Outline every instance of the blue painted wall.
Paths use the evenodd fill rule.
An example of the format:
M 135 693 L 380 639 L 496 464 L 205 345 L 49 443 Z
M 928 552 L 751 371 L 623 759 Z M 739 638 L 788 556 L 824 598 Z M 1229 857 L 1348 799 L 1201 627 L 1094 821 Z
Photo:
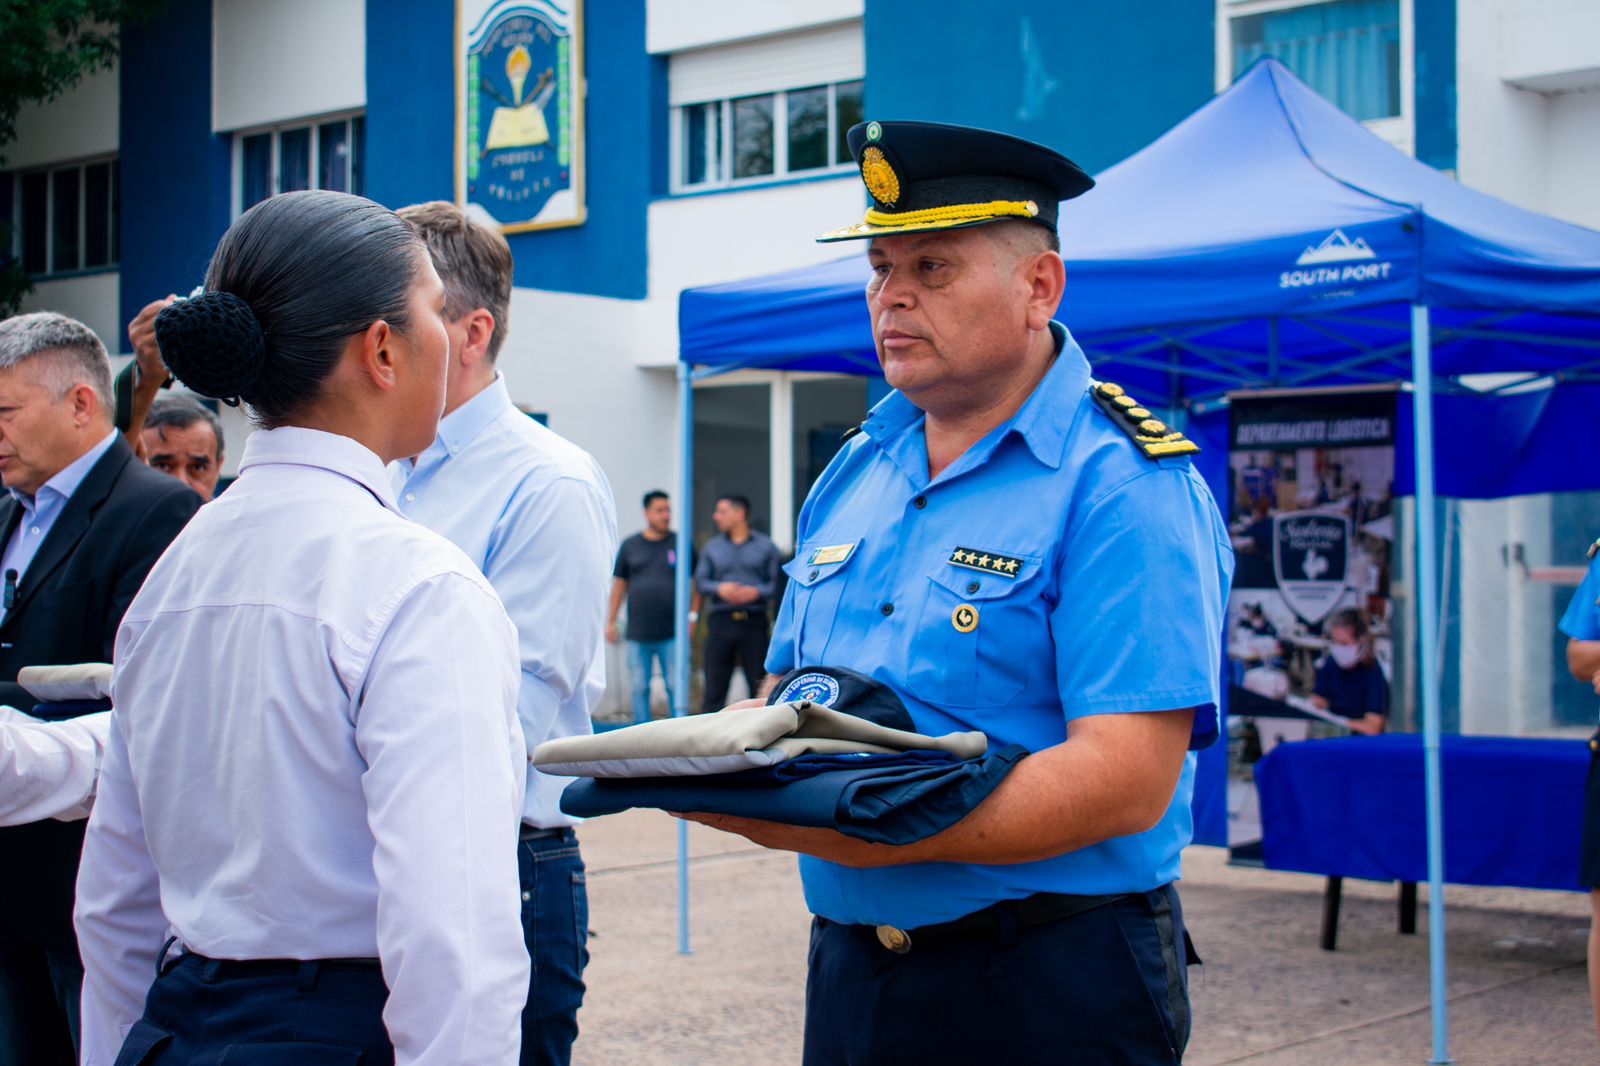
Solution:
M 1064 3 L 1059 0 L 1032 0 L 977 9 L 954 0 L 867 0 L 865 20 L 867 117 L 942 121 L 985 126 L 1050 144 L 1093 173 L 1140 149 L 1214 94 L 1213 4 L 1199 0 L 1140 0 L 1138 4 Z
M 182 0 L 167 17 L 147 26 L 125 26 L 120 67 L 121 250 L 120 317 L 126 323 L 149 301 L 172 293 L 182 295 L 201 282 L 213 251 L 231 216 L 231 155 L 229 138 L 212 134 L 212 5 L 210 0 Z
M 666 63 L 645 53 L 645 0 L 590 0 L 584 5 L 586 100 L 586 194 L 588 218 L 583 226 L 510 236 L 518 287 L 636 299 L 647 296 L 647 211 L 650 198 L 666 187 Z M 454 61 L 455 5 L 453 0 L 369 0 L 367 18 L 367 195 L 391 207 L 433 199 L 454 200 Z
M 1457 123 L 1456 0 L 1414 0 L 1415 66 L 1415 134 L 1416 158 L 1439 169 L 1454 169 L 1457 164 Z

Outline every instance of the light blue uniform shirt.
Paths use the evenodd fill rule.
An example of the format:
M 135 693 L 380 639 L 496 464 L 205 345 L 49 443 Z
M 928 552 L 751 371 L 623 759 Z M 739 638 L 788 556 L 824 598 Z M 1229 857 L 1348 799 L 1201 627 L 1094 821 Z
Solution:
M 484 573 L 517 628 L 521 666 L 519 713 L 529 752 L 546 739 L 591 733 L 591 715 L 605 690 L 605 613 L 618 543 L 614 503 L 609 483 L 592 456 L 514 407 L 502 377 L 440 421 L 437 440 L 411 464 L 391 464 L 390 473 L 401 512 L 457 544 Z M 523 822 L 546 829 L 574 824 L 559 810 L 559 794 L 571 779 L 544 775 L 529 764 Z
M 897 391 L 880 402 L 815 484 L 799 516 L 799 546 L 766 664 L 775 675 L 800 665 L 846 666 L 885 682 L 900 695 L 921 733 L 981 729 L 995 747 L 1018 743 L 1035 752 L 1064 742 L 1069 721 L 1091 715 L 1196 708 L 1192 749 L 1215 740 L 1225 598 L 1234 566 L 1227 531 L 1208 488 L 1184 457 L 1149 460 L 1091 399 L 1088 361 L 1063 328 L 1055 326 L 1061 349 L 1053 367 L 1018 413 L 930 481 L 922 412 Z M 803 855 L 800 868 L 810 910 L 833 921 L 914 927 L 956 918 L 999 901 L 1040 892 L 1102 894 L 1149 890 L 1178 877 L 1180 852 L 1193 836 L 1190 809 L 1195 759 L 1189 756 L 1171 807 L 1155 828 L 1042 861 L 1009 865 L 942 863 L 855 870 Z
M 1559 625 L 1560 631 L 1572 639 L 1584 641 L 1600 640 L 1600 555 L 1596 555 L 1561 619 Z
M 0 580 L 5 573 L 14 571 L 19 585 L 28 567 L 49 534 L 54 524 L 87 474 L 112 445 L 119 434 L 114 430 L 95 446 L 58 472 L 41 487 L 35 497 L 16 490 L 9 491 L 22 508 L 22 518 L 0 556 Z M 0 620 L 4 619 L 6 611 L 0 600 Z

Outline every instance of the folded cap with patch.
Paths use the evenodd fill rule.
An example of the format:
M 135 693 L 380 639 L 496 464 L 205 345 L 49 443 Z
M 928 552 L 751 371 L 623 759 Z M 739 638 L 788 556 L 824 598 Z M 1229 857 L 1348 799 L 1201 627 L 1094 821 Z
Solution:
M 870 122 L 856 125 L 848 131 L 847 141 L 872 201 L 862 222 L 821 235 L 820 243 L 978 226 L 1009 219 L 1029 220 L 1055 230 L 1060 202 L 1080 195 L 1094 186 L 1094 180 L 1073 162 L 1048 147 L 1013 136 L 979 128 L 924 122 Z
M 898 695 L 886 685 L 854 670 L 831 666 L 803 666 L 788 672 L 779 679 L 767 701 L 768 705 L 804 700 L 894 729 L 915 732 L 916 726 Z

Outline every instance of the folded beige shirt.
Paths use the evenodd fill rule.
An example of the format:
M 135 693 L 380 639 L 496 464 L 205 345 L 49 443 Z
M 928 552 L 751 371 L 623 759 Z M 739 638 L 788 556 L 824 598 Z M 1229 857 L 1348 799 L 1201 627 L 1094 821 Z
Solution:
M 731 710 L 649 722 L 588 736 L 573 736 L 546 741 L 535 749 L 533 763 L 542 772 L 559 775 L 593 777 L 637 777 L 706 775 L 769 766 L 803 754 L 891 753 L 912 750 L 942 750 L 964 759 L 983 755 L 988 741 L 982 732 L 964 732 L 935 737 L 894 729 L 807 701 L 799 701 L 743 710 Z
M 111 664 L 99 663 L 86 663 L 69 665 L 23 667 L 16 678 L 19 684 L 41 702 L 106 699 L 110 697 L 113 668 Z

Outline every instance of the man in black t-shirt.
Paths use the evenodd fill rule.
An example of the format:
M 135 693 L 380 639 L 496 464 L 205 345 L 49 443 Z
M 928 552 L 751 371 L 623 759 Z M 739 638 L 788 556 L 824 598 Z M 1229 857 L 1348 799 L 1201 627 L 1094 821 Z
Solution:
M 673 704 L 670 657 L 676 629 L 674 618 L 676 553 L 676 537 L 671 528 L 671 508 L 668 494 L 655 489 L 643 497 L 645 529 L 621 542 L 616 562 L 606 630 L 607 640 L 615 645 L 620 639 L 616 618 L 625 597 L 628 606 L 626 636 L 635 723 L 650 720 L 650 684 L 653 661 L 659 661 L 670 708 Z M 694 592 L 690 622 L 696 621 L 700 596 Z

